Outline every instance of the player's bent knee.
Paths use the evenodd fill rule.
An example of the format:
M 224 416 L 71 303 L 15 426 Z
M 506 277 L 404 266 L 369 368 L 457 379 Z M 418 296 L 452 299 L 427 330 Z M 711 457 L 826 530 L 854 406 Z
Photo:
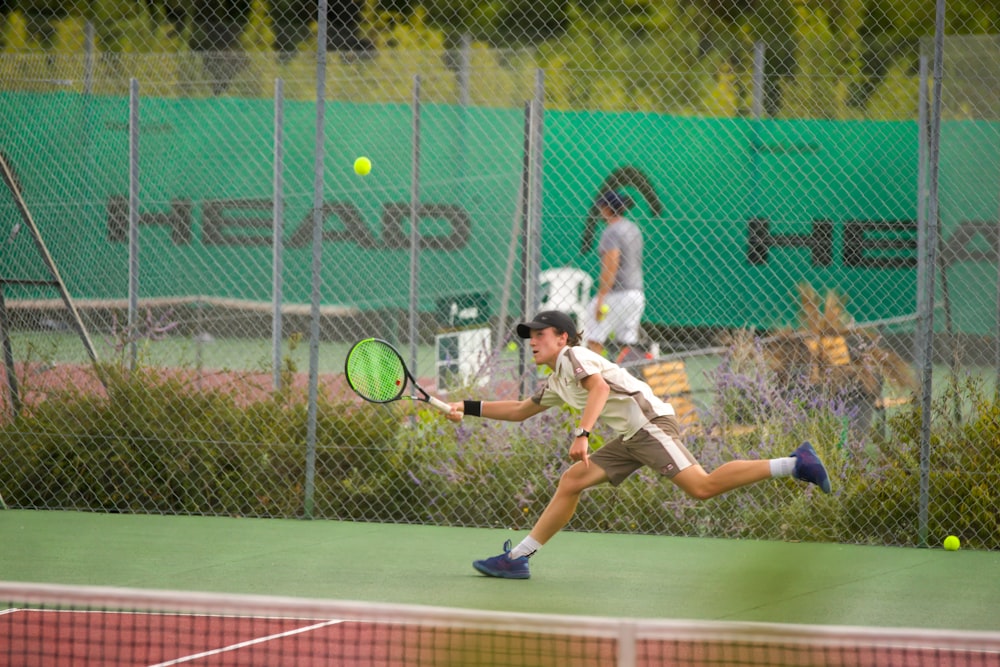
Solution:
M 603 470 L 592 463 L 589 467 L 580 462 L 572 466 L 563 473 L 560 478 L 557 487 L 557 492 L 570 493 L 579 493 L 590 487 L 602 482 L 608 478 Z
M 578 493 L 583 491 L 587 486 L 580 475 L 572 474 L 571 469 L 563 473 L 558 482 L 557 487 L 558 491 L 566 493 Z
M 674 483 L 678 486 L 688 495 L 697 500 L 707 500 L 719 494 L 712 481 L 700 468 L 689 468 L 675 476 L 673 479 Z

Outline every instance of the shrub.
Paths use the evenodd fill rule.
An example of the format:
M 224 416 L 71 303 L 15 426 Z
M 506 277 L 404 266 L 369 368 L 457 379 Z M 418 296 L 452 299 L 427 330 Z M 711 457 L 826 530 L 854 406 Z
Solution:
M 200 389 L 182 377 L 146 368 L 128 374 L 111 366 L 101 370 L 108 390 L 103 394 L 70 389 L 51 395 L 18 420 L 0 430 L 0 446 L 8 463 L 0 473 L 0 487 L 11 506 L 58 509 L 87 509 L 107 511 L 264 516 L 298 516 L 302 513 L 305 472 L 306 407 L 278 397 L 247 403 L 237 394 L 219 389 Z M 323 404 L 320 409 L 317 450 L 317 471 L 331 479 L 348 478 L 354 469 L 372 469 L 371 459 L 395 439 L 395 427 L 385 413 L 356 410 L 353 405 Z
M 952 384 L 932 405 L 935 417 L 930 437 L 927 498 L 927 539 L 934 546 L 949 534 L 959 535 L 967 548 L 1000 549 L 1000 401 L 984 392 L 981 381 L 968 378 L 963 382 Z M 863 469 L 850 479 L 843 510 L 844 529 L 839 538 L 844 541 L 861 541 L 876 544 L 919 545 L 922 410 L 918 404 L 889 420 L 887 437 L 878 440 L 873 450 L 868 452 Z M 955 423 L 953 410 L 956 400 L 967 407 L 970 415 L 963 423 Z
M 305 503 L 307 411 L 306 402 L 286 391 L 260 399 L 257 389 L 203 389 L 180 374 L 144 369 L 129 373 L 103 368 L 107 392 L 67 388 L 36 404 L 21 418 L 0 428 L 0 448 L 6 460 L 0 471 L 0 492 L 12 507 L 269 517 L 302 517 Z M 756 430 L 726 439 L 703 434 L 684 439 L 706 469 L 713 470 L 731 458 L 762 459 L 786 455 L 803 440 L 811 440 L 826 462 L 835 488 L 830 496 L 787 478 L 742 488 L 705 502 L 694 501 L 658 475 L 643 469 L 618 487 L 603 486 L 587 491 L 568 530 L 914 545 L 920 542 L 920 405 L 900 411 L 882 429 L 858 432 L 849 401 L 786 392 L 783 402 L 772 393 L 751 416 Z M 568 463 L 569 434 L 579 417 L 564 409 L 553 409 L 521 424 L 472 418 L 454 425 L 421 404 L 360 405 L 356 400 L 320 400 L 317 417 L 313 517 L 347 520 L 529 529 L 546 505 Z M 954 420 L 955 395 L 936 399 L 928 491 L 928 537 L 934 545 L 947 534 L 958 534 L 969 548 L 1000 549 L 1000 404 L 973 383 L 955 388 L 967 413 L 961 422 Z M 597 448 L 610 434 L 600 427 L 591 438 Z M 719 387 L 754 386 L 719 376 Z M 744 412 L 757 406 L 742 392 L 739 399 Z M 717 397 L 717 413 L 730 409 Z

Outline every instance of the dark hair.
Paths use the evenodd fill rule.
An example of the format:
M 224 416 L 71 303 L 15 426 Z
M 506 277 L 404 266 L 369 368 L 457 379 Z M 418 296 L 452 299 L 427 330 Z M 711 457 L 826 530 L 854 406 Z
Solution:
M 625 212 L 635 204 L 631 198 L 616 191 L 607 191 L 600 196 L 596 202 L 597 206 L 609 208 L 615 215 L 620 215 Z

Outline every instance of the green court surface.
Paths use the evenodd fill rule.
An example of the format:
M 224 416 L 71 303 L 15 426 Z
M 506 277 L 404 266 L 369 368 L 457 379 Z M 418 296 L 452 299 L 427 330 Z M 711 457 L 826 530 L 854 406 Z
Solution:
M 1000 629 L 1000 553 L 808 543 L 794 543 L 562 532 L 532 559 L 532 579 L 523 582 L 482 577 L 471 568 L 471 560 L 498 554 L 505 539 L 519 540 L 525 533 L 500 530 L 335 522 L 203 517 L 116 515 L 72 512 L 0 510 L 0 580 L 212 592 L 225 592 L 426 605 L 487 610 L 608 617 L 726 620 L 808 624 L 982 630 Z

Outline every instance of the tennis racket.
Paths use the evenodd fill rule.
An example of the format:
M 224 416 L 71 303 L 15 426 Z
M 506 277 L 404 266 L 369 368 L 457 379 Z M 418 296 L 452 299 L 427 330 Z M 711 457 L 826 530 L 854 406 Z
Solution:
M 346 361 L 345 372 L 348 384 L 361 398 L 374 403 L 388 403 L 405 398 L 421 400 L 446 414 L 453 411 L 448 404 L 430 395 L 420 386 L 407 368 L 400 353 L 389 343 L 380 339 L 368 338 L 357 342 L 349 350 Z M 408 382 L 419 392 L 419 397 L 404 396 Z

